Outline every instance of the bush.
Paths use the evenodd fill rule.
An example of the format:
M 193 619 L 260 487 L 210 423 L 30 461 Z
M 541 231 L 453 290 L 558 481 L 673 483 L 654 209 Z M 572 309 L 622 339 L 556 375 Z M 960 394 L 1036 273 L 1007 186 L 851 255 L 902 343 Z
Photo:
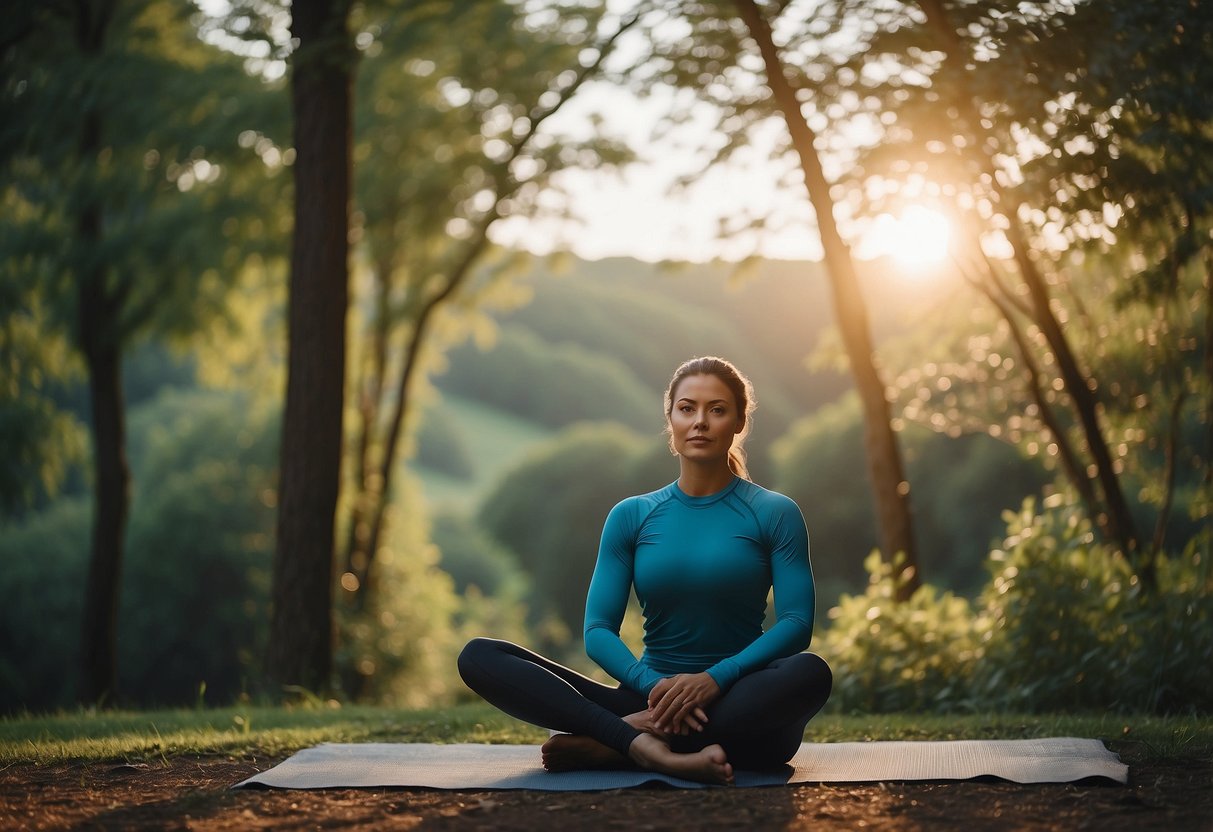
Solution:
M 1125 558 L 1111 546 L 1095 542 L 1090 524 L 1077 505 L 1053 498 L 1042 513 L 1028 500 L 1019 513 L 1008 513 L 1008 535 L 1003 548 L 991 554 L 992 578 L 981 597 L 991 628 L 987 656 L 974 681 L 974 695 L 1005 708 L 1026 711 L 1110 709 L 1126 711 L 1173 712 L 1210 709 L 1209 691 L 1213 689 L 1213 578 L 1199 539 L 1192 541 L 1182 556 L 1159 559 L 1157 589 L 1147 594 Z
M 1006 710 L 1028 712 L 1104 710 L 1159 713 L 1210 712 L 1213 675 L 1213 572 L 1209 565 L 1207 536 L 1192 540 L 1181 556 L 1159 558 L 1156 590 L 1146 593 L 1125 559 L 1111 547 L 1097 542 L 1079 506 L 1054 496 L 1039 513 L 1033 500 L 1026 500 L 1020 512 L 1007 512 L 1008 534 L 1003 546 L 989 555 L 990 579 L 975 604 L 925 584 L 904 604 L 894 604 L 893 570 L 874 554 L 865 561 L 871 580 L 863 596 L 842 596 L 818 647 L 835 670 L 835 704 L 846 710 Z
M 829 660 L 835 676 L 832 704 L 846 711 L 881 712 L 951 709 L 965 703 L 975 660 L 981 655 L 981 627 L 976 625 L 974 612 L 968 600 L 925 584 L 906 602 L 895 603 L 897 581 L 893 565 L 882 561 L 878 552 L 871 553 L 864 563 L 871 579 L 863 595 L 842 595 L 837 606 L 829 610 L 830 623 L 815 649 Z

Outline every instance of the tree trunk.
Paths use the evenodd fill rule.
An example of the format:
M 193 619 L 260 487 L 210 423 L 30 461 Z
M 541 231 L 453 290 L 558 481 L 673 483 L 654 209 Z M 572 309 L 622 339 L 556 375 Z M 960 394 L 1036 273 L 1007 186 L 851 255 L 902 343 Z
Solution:
M 116 650 L 121 568 L 130 496 L 129 472 L 125 455 L 124 403 L 121 380 L 121 338 L 117 323 L 119 303 L 107 292 L 107 269 L 103 262 L 83 266 L 78 278 L 78 339 L 88 367 L 94 468 L 92 529 L 81 625 L 81 675 L 78 699 L 82 704 L 95 705 L 115 698 L 117 677 Z M 113 8 L 111 1 L 79 7 L 76 22 L 77 45 L 83 55 L 96 58 L 102 51 Z M 81 250 L 93 254 L 103 247 L 103 210 L 94 197 L 82 206 L 76 221 L 77 240 Z M 80 161 L 89 166 L 102 148 L 102 117 L 92 105 L 83 115 L 78 148 Z
M 739 12 L 761 52 L 772 93 L 785 119 L 802 167 L 806 187 L 817 217 L 836 318 L 862 405 L 869 478 L 876 507 L 882 556 L 895 564 L 899 555 L 903 558 L 897 600 L 906 600 L 921 583 L 913 536 L 909 491 L 896 435 L 892 428 L 885 385 L 875 364 L 866 307 L 858 288 L 856 270 L 848 247 L 839 233 L 833 213 L 834 205 L 815 145 L 815 134 L 806 122 L 773 41 L 770 26 L 753 0 L 735 0 Z
M 120 347 L 112 325 L 113 312 L 110 300 L 104 295 L 104 273 L 87 277 L 81 290 L 80 315 L 81 345 L 88 365 L 94 469 L 94 511 L 92 520 L 91 553 L 86 582 L 82 624 L 82 672 L 79 699 L 83 704 L 99 704 L 113 699 L 116 693 L 116 660 L 117 620 L 125 529 L 129 507 L 129 473 L 125 453 L 124 401 L 122 392 Z M 97 212 L 88 212 L 84 224 L 90 225 Z
M 295 148 L 295 218 L 288 312 L 289 341 L 287 390 L 282 432 L 278 524 L 273 569 L 271 626 L 266 670 L 274 683 L 317 691 L 329 689 L 332 666 L 332 585 L 335 513 L 340 471 L 345 361 L 345 326 L 348 298 L 348 223 L 351 171 L 351 54 L 347 29 L 348 0 L 294 0 L 291 30 L 298 43 L 293 57 L 292 96 Z
M 1091 479 L 1082 465 L 1065 430 L 1044 393 L 1040 383 L 1042 375 L 1027 337 L 1023 333 L 1015 314 L 1017 309 L 1030 319 L 1030 313 L 1017 305 L 996 277 L 992 266 L 987 264 L 990 279 L 988 284 L 965 272 L 964 277 L 993 304 L 1003 317 L 1018 351 L 1029 393 L 1040 414 L 1041 422 L 1052 436 L 1058 448 L 1058 457 L 1066 477 L 1077 492 L 1087 515 L 1094 524 L 1101 524 L 1101 533 L 1108 534 L 1106 513 L 1102 512 Z

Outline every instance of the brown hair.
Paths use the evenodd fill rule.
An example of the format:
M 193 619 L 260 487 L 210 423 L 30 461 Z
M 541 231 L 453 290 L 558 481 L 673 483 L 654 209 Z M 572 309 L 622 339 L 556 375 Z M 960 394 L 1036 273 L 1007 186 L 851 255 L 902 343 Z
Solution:
M 752 414 L 756 406 L 752 383 L 730 361 L 714 356 L 706 356 L 691 359 L 685 362 L 675 371 L 665 395 L 664 408 L 670 451 L 675 454 L 670 422 L 676 389 L 683 380 L 691 376 L 710 375 L 719 378 L 732 392 L 742 425 L 741 429 L 734 437 L 728 455 L 729 468 L 734 474 L 745 479 L 750 479 L 746 462 L 746 454 L 743 443 L 750 430 Z

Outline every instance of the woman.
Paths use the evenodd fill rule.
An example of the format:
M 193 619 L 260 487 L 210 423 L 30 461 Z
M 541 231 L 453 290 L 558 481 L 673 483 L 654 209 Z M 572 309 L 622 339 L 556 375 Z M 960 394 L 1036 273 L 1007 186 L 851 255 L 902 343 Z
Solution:
M 469 687 L 509 715 L 558 732 L 542 748 L 543 765 L 553 771 L 633 765 L 702 782 L 731 784 L 734 768 L 778 768 L 797 752 L 806 724 L 827 700 L 833 679 L 823 659 L 808 652 L 814 613 L 814 590 L 804 521 L 794 501 L 749 482 L 742 445 L 754 406 L 751 384 L 730 362 L 707 356 L 684 363 L 674 374 L 664 401 L 670 447 L 681 463 L 679 479 L 658 491 L 625 499 L 613 508 L 606 521 L 587 599 L 584 633 L 586 652 L 621 685 L 608 687 L 516 645 L 491 639 L 473 639 L 459 657 L 459 671 Z M 618 635 L 631 588 L 635 588 L 645 616 L 644 655 L 638 660 Z M 768 591 L 773 587 L 777 622 L 768 630 L 762 629 Z

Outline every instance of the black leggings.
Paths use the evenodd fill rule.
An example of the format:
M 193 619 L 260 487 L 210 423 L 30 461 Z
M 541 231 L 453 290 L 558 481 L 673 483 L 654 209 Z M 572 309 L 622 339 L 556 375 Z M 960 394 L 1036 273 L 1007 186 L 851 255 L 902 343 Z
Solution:
M 458 669 L 467 686 L 506 714 L 535 725 L 565 733 L 588 736 L 627 757 L 630 744 L 641 733 L 621 717 L 647 709 L 647 697 L 628 688 L 607 686 L 510 642 L 477 637 L 467 644 L 458 659 Z M 808 722 L 824 706 L 832 687 L 832 674 L 825 661 L 813 653 L 800 653 L 774 662 L 741 678 L 721 697 L 705 709 L 710 720 L 702 732 L 670 737 L 671 749 L 687 754 L 717 742 L 724 748 L 730 762 L 739 769 L 771 769 L 788 762 L 798 749 Z

